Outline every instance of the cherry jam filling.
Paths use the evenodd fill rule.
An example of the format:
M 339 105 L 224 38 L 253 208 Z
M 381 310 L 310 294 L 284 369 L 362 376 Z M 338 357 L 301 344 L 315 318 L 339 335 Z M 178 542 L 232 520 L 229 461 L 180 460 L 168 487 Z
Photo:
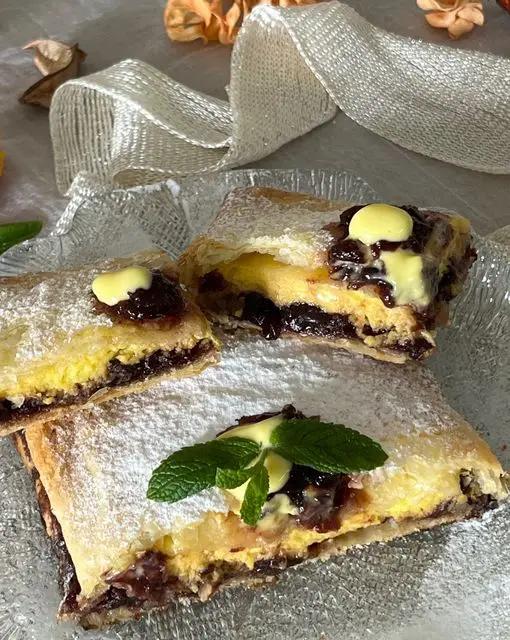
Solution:
M 185 300 L 180 285 L 156 269 L 152 274 L 152 281 L 149 289 L 137 289 L 129 294 L 129 298 L 111 306 L 100 302 L 95 298 L 95 308 L 98 313 L 105 313 L 113 317 L 138 322 L 163 319 L 172 319 L 176 321 L 182 317 L 186 308 Z

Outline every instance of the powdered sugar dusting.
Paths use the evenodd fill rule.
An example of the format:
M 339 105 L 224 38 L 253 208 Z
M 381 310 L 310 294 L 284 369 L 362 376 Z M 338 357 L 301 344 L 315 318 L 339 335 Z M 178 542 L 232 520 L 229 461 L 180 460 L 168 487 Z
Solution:
M 97 273 L 97 268 L 76 272 L 69 272 L 63 276 L 51 274 L 42 281 L 36 279 L 27 287 L 20 287 L 9 285 L 0 287 L 0 335 L 12 331 L 19 332 L 19 339 L 12 355 L 15 362 L 23 362 L 42 357 L 54 348 L 56 342 L 87 326 L 110 326 L 111 322 L 107 316 L 94 314 L 92 306 L 91 287 L 92 281 Z
M 0 280 L 0 375 L 3 367 L 44 357 L 60 345 L 64 344 L 77 332 L 85 327 L 96 326 L 112 326 L 112 321 L 104 314 L 94 313 L 91 286 L 96 275 L 100 272 L 119 268 L 131 263 L 149 265 L 158 254 L 145 253 L 122 260 L 108 260 L 83 269 L 26 276 L 22 279 L 4 278 Z
M 243 250 L 255 251 L 259 248 L 278 257 L 282 261 L 303 266 L 320 266 L 323 261 L 323 253 L 331 239 L 330 233 L 321 229 L 328 223 L 338 221 L 340 213 L 348 206 L 348 202 L 323 201 L 309 198 L 294 202 L 282 202 L 262 194 L 259 189 L 244 188 L 234 190 L 227 196 L 218 216 L 212 224 L 207 233 L 208 237 L 224 245 L 233 252 L 239 253 Z
M 82 411 L 58 427 L 52 437 L 52 447 L 59 458 L 63 477 L 58 493 L 70 496 L 71 510 L 66 512 L 66 525 L 83 549 L 94 547 L 96 558 L 110 549 L 129 550 L 135 541 L 153 542 L 164 534 L 200 519 L 207 510 L 226 511 L 228 507 L 219 491 L 211 490 L 174 504 L 155 503 L 146 499 L 146 489 L 152 471 L 169 453 L 193 442 L 210 438 L 242 416 L 277 409 L 290 402 L 309 415 L 319 415 L 325 420 L 342 422 L 388 444 L 389 468 L 403 455 L 391 441 L 394 436 L 419 431 L 446 429 L 459 418 L 443 401 L 429 371 L 414 364 L 397 366 L 293 340 L 267 342 L 258 336 L 247 335 L 241 340 L 226 336 L 222 363 L 205 371 L 201 376 L 162 384 L 147 391 Z

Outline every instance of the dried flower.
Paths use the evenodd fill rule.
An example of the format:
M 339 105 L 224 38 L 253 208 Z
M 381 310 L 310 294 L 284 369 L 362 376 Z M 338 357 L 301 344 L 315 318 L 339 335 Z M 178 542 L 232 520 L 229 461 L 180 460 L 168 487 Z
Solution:
M 27 89 L 20 98 L 21 103 L 32 104 L 49 108 L 53 94 L 62 83 L 78 75 L 80 66 L 86 55 L 77 45 L 70 45 L 52 40 L 36 40 L 27 44 L 24 49 L 34 49 L 34 64 L 44 77 Z
M 480 26 L 484 24 L 483 6 L 481 2 L 474 2 L 470 0 L 417 0 L 418 7 L 428 12 L 425 17 L 428 23 L 434 27 L 447 29 L 450 37 L 456 39 L 473 30 L 476 24 Z
M 213 41 L 218 41 L 223 44 L 232 44 L 244 19 L 257 4 L 269 4 L 283 7 L 305 4 L 313 4 L 318 0 L 235 0 L 231 7 L 224 13 L 222 0 L 168 0 L 164 15 L 164 22 L 167 33 L 170 39 L 178 41 L 190 41 L 201 38 L 204 42 Z

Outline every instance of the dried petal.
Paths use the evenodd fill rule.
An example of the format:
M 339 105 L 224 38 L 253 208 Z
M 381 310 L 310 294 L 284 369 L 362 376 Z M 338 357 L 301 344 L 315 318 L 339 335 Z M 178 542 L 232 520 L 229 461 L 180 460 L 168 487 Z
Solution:
M 168 35 L 172 40 L 185 41 L 201 38 L 205 41 L 216 40 L 223 44 L 232 44 L 244 19 L 257 4 L 268 4 L 278 6 L 292 6 L 304 4 L 314 4 L 317 0 L 235 0 L 225 14 L 221 0 L 168 0 L 164 15 L 164 24 Z
M 468 5 L 465 7 L 461 8 L 457 14 L 458 17 L 473 23 L 474 24 L 481 26 L 484 24 L 484 16 L 481 5 L 479 8 L 473 5 Z
M 436 28 L 447 28 L 456 21 L 456 15 L 451 12 L 447 13 L 439 12 L 431 12 L 425 16 L 428 23 L 432 26 Z
M 36 53 L 34 59 L 34 63 L 44 76 L 37 82 L 27 89 L 19 99 L 22 103 L 35 105 L 49 108 L 53 94 L 58 87 L 66 81 L 78 76 L 81 63 L 86 57 L 86 53 L 79 49 L 78 44 L 71 46 L 49 40 L 39 40 L 28 44 L 23 48 L 36 48 Z
M 68 66 L 72 59 L 72 46 L 55 40 L 36 40 L 29 43 L 22 48 L 25 50 L 34 49 L 34 63 L 42 75 L 46 76 L 56 72 Z
M 459 18 L 449 27 L 448 32 L 452 39 L 457 39 L 463 35 L 473 30 L 476 25 L 472 22 L 468 21 L 461 18 Z
M 471 0 L 416 0 L 418 7 L 426 11 L 431 11 L 424 16 L 431 26 L 438 28 L 447 28 L 451 38 L 457 38 L 466 33 L 472 31 L 475 25 L 484 25 L 483 6 L 481 2 L 474 2 Z
M 497 0 L 498 4 L 504 9 L 509 12 L 510 12 L 510 0 Z

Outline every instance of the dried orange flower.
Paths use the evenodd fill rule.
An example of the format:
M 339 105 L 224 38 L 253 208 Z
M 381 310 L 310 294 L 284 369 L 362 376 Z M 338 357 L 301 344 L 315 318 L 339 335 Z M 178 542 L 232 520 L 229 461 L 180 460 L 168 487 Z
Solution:
M 476 25 L 482 26 L 484 22 L 483 6 L 481 2 L 474 2 L 470 0 L 417 0 L 418 7 L 428 12 L 425 17 L 428 23 L 434 27 L 447 29 L 450 37 L 456 39 L 473 30 Z
M 170 39 L 178 41 L 191 41 L 197 39 L 202 39 L 206 42 L 211 41 L 218 41 L 223 44 L 232 44 L 243 20 L 251 11 L 253 7 L 259 4 L 268 4 L 283 7 L 306 4 L 313 4 L 318 0 L 235 0 L 231 7 L 225 12 L 221 0 L 168 0 L 164 15 L 164 22 L 167 33 Z

